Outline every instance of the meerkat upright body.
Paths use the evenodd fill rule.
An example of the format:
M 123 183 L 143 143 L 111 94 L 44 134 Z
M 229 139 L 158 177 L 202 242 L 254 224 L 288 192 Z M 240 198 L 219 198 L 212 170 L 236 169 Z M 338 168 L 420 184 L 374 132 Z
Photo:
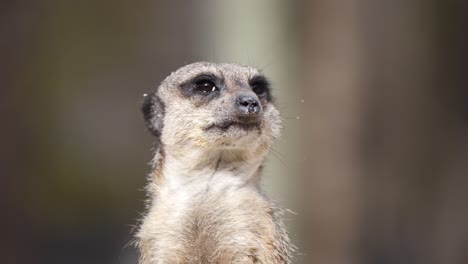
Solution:
M 148 211 L 137 234 L 141 264 L 192 263 L 261 263 L 267 264 L 290 263 L 291 245 L 278 215 L 279 211 L 275 205 L 260 189 L 260 177 L 262 166 L 274 139 L 279 136 L 280 124 L 279 114 L 272 102 L 267 80 L 254 68 L 233 64 L 218 64 L 199 62 L 182 67 L 165 79 L 157 90 L 145 97 L 143 111 L 147 125 L 157 139 L 157 146 L 148 188 L 149 196 Z

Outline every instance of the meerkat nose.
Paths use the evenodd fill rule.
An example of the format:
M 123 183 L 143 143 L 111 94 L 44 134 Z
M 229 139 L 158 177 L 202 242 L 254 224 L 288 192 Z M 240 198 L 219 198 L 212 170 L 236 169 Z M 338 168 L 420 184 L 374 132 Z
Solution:
M 252 96 L 248 95 L 239 95 L 236 101 L 237 110 L 242 114 L 245 115 L 245 114 L 250 115 L 254 115 L 259 113 L 261 109 L 260 105 L 257 99 Z

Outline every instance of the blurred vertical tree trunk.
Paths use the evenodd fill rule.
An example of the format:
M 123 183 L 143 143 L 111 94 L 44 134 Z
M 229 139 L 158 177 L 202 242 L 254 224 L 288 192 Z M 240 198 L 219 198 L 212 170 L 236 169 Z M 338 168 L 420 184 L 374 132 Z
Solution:
M 366 263 L 467 263 L 461 258 L 463 239 L 468 238 L 466 229 L 468 221 L 466 207 L 459 201 L 466 199 L 467 181 L 460 175 L 468 175 L 468 170 L 461 160 L 468 150 L 466 141 L 459 133 L 466 130 L 466 124 L 456 117 L 460 82 L 454 81 L 451 66 L 453 62 L 447 48 L 450 37 L 439 34 L 445 32 L 453 36 L 461 33 L 451 22 L 445 21 L 448 16 L 458 16 L 452 11 L 447 14 L 448 9 L 452 9 L 450 1 L 439 3 L 432 1 L 368 1 L 364 22 L 366 29 L 366 71 L 369 75 L 366 80 L 365 119 L 362 129 L 363 154 L 362 159 L 365 172 L 362 179 L 363 185 L 361 195 L 363 207 L 361 219 L 362 256 Z
M 364 167 L 362 200 L 363 208 L 361 219 L 362 235 L 363 242 L 361 250 L 367 263 L 435 263 L 434 255 L 436 251 L 433 234 L 434 217 L 437 213 L 437 190 L 440 183 L 441 163 L 446 130 L 444 129 L 447 114 L 439 102 L 437 94 L 436 74 L 435 33 L 433 29 L 435 16 L 433 8 L 428 2 L 416 1 L 381 1 L 377 4 L 367 0 L 367 8 L 363 21 L 366 25 L 366 69 L 368 76 L 366 80 L 365 119 L 363 126 L 363 163 Z
M 329 264 L 356 263 L 356 249 L 358 206 L 357 193 L 359 185 L 359 177 L 361 173 L 359 165 L 359 135 L 362 112 L 361 106 L 362 100 L 362 45 L 360 41 L 361 30 L 358 18 L 358 8 L 359 0 L 346 1 L 332 0 L 318 0 L 310 2 L 300 10 L 307 10 L 302 15 L 305 19 L 304 42 L 303 85 L 306 102 L 304 106 L 304 118 L 305 134 L 310 136 L 302 140 L 305 147 L 304 155 L 307 160 L 303 168 L 303 211 L 302 223 L 303 235 L 301 253 L 305 254 L 303 263 L 325 263 Z

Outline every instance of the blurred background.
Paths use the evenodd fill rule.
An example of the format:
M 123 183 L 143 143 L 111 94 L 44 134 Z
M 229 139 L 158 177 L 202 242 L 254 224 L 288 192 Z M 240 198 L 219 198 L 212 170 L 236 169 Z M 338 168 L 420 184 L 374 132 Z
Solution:
M 149 171 L 153 138 L 146 130 L 140 111 L 142 95 L 153 89 L 172 71 L 185 64 L 201 60 L 238 62 L 258 67 L 271 79 L 284 122 L 283 136 L 276 144 L 264 175 L 264 187 L 288 212 L 285 217 L 292 239 L 298 247 L 295 263 L 350 264 L 422 263 L 468 264 L 468 94 L 467 89 L 468 6 L 466 1 L 448 0 L 364 0 L 146 1 L 112 1 L 4 0 L 0 5 L 0 110 L 1 123 L 0 174 L 1 264 L 50 263 L 136 263 L 135 250 L 125 245 L 132 239 L 132 230 L 143 212 L 145 176 Z

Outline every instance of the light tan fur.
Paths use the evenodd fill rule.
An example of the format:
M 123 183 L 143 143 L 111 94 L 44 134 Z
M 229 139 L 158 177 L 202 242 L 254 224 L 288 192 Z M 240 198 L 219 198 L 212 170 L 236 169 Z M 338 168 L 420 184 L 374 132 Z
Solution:
M 292 250 L 290 242 L 280 219 L 280 209 L 260 190 L 260 176 L 263 163 L 274 139 L 279 136 L 280 124 L 279 114 L 273 103 L 265 98 L 258 98 L 261 103 L 261 122 L 258 128 L 250 130 L 231 128 L 224 131 L 206 129 L 217 122 L 231 118 L 238 93 L 252 93 L 249 80 L 260 74 L 255 68 L 233 64 L 217 64 L 202 62 L 184 66 L 166 78 L 155 92 L 149 95 L 149 102 L 155 102 L 148 112 L 151 117 L 147 121 L 148 125 L 158 137 L 158 145 L 147 190 L 149 194 L 148 211 L 137 234 L 141 264 L 190 263 L 258 263 L 271 264 L 290 263 Z M 222 80 L 222 89 L 218 97 L 208 101 L 200 96 L 187 96 L 181 88 L 201 73 L 216 76 Z

